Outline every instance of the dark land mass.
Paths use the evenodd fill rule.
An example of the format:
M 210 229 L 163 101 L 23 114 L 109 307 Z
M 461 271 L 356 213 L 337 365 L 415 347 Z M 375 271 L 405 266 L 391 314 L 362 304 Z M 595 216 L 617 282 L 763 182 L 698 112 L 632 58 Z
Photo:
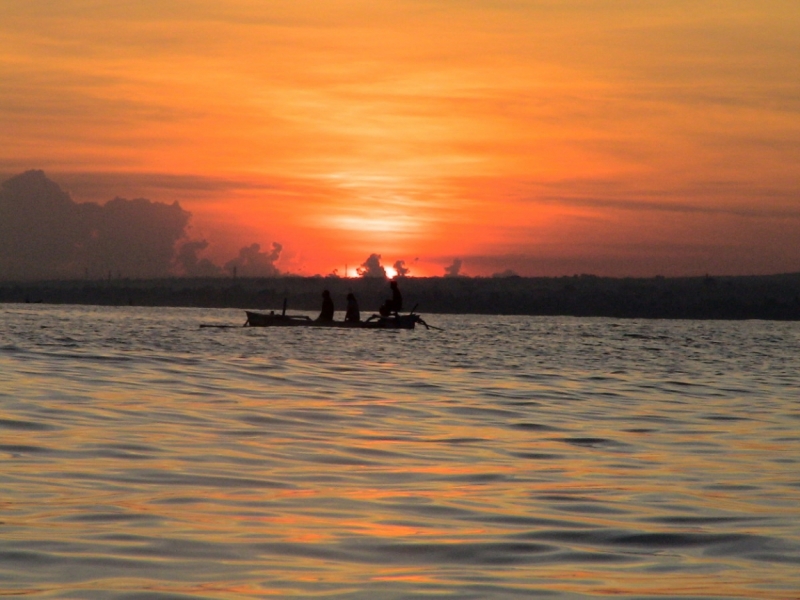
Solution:
M 556 315 L 627 318 L 800 320 L 800 273 L 767 276 L 662 278 L 609 278 L 586 275 L 552 278 L 525 278 L 521 277 L 481 278 L 454 277 L 408 278 L 400 280 L 406 312 L 415 307 L 423 313 L 525 315 Z M 227 279 L 219 278 L 183 279 L 21 282 L 0 283 L 0 302 L 39 302 L 58 304 L 217 307 L 281 311 L 285 299 L 289 310 L 320 310 L 322 289 L 330 290 L 340 317 L 344 311 L 346 294 L 352 291 L 359 300 L 363 316 L 371 314 L 391 294 L 386 280 L 373 278 L 276 277 Z

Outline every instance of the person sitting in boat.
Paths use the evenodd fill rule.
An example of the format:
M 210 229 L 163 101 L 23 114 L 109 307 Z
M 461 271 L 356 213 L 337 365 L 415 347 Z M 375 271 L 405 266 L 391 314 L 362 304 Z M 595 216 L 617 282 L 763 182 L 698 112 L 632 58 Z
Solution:
M 329 291 L 325 289 L 322 293 L 323 300 L 321 312 L 316 321 L 328 322 L 333 321 L 334 315 L 334 305 Z
M 392 315 L 397 316 L 402 309 L 403 300 L 396 281 L 390 282 L 390 287 L 392 291 L 392 298 L 386 300 L 379 310 L 380 315 L 383 317 L 388 317 Z
M 355 296 L 352 292 L 347 294 L 347 306 L 345 318 L 345 322 L 360 322 L 360 312 L 358 304 Z

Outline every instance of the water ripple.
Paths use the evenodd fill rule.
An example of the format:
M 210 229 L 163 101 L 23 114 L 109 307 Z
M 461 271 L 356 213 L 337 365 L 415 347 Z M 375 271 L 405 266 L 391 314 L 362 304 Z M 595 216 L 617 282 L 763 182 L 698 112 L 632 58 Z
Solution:
M 0 546 L 0 594 L 37 598 L 263 598 L 267 597 L 392 598 L 664 597 L 789 599 L 800 589 L 800 437 L 796 432 L 800 411 L 800 328 L 799 324 L 635 321 L 458 316 L 430 317 L 445 332 L 289 331 L 250 328 L 200 329 L 201 322 L 242 323 L 241 311 L 7 305 L 0 308 L 0 483 L 3 489 Z

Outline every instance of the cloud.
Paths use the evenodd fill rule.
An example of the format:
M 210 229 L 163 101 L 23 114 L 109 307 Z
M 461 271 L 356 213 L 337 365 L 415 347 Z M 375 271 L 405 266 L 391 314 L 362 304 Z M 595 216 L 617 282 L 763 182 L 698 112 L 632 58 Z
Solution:
M 43 171 L 32 170 L 7 180 L 0 190 L 0 279 L 37 279 L 105 276 L 109 272 L 117 276 L 142 278 L 163 277 L 169 275 L 172 269 L 176 242 L 184 237 L 191 215 L 176 202 L 171 205 L 140 199 L 130 200 L 116 198 L 102 206 L 94 203 L 77 204 L 55 183 L 47 178 Z
M 239 256 L 225 264 L 225 270 L 231 272 L 235 269 L 238 276 L 259 277 L 272 277 L 280 275 L 280 270 L 273 264 L 279 259 L 282 249 L 282 245 L 273 241 L 271 252 L 261 252 L 260 244 L 254 243 L 247 247 L 243 247 L 239 252 Z
M 176 263 L 181 274 L 191 277 L 212 277 L 222 275 L 223 269 L 208 259 L 199 257 L 198 253 L 207 248 L 209 244 L 206 240 L 199 240 L 185 242 L 178 251 L 176 258 Z
M 136 195 L 162 197 L 166 195 L 181 200 L 192 200 L 195 204 L 209 198 L 214 198 L 221 194 L 231 195 L 242 192 L 255 191 L 276 191 L 286 182 L 256 180 L 243 178 L 239 179 L 209 176 L 147 172 L 120 172 L 108 171 L 72 172 L 68 171 L 53 174 L 61 185 L 75 197 L 87 201 L 100 201 L 116 195 L 116 190 L 125 189 Z
M 459 258 L 455 258 L 450 266 L 445 267 L 445 277 L 456 277 L 460 276 L 460 271 L 462 264 L 462 260 Z
M 164 277 L 171 274 L 176 243 L 184 237 L 191 214 L 181 208 L 177 202 L 169 205 L 144 199 L 127 200 L 122 198 L 116 198 L 93 211 L 96 216 L 92 221 L 92 236 L 86 245 L 87 265 L 90 271 L 107 270 L 129 277 L 140 278 Z
M 381 255 L 373 253 L 366 260 L 357 270 L 359 276 L 367 278 L 385 278 L 387 277 L 385 269 L 380 263 Z
M 0 279 L 12 280 L 96 278 L 157 278 L 178 275 L 197 277 L 223 276 L 224 269 L 200 254 L 210 246 L 206 240 L 190 240 L 187 235 L 191 214 L 177 203 L 167 204 L 141 198 L 130 200 L 118 197 L 102 205 L 93 202 L 77 203 L 41 170 L 31 170 L 9 179 L 0 186 Z M 239 256 L 225 264 L 229 273 L 235 268 L 240 276 L 276 276 L 281 273 L 275 265 L 283 246 L 274 242 L 270 251 L 262 252 L 259 244 L 255 243 L 239 250 Z
M 531 200 L 543 205 L 547 204 L 598 209 L 614 209 L 641 212 L 658 212 L 692 214 L 727 215 L 752 218 L 776 218 L 795 219 L 800 218 L 800 210 L 792 206 L 782 206 L 775 204 L 753 206 L 737 205 L 733 206 L 683 202 L 666 200 L 648 200 L 643 195 L 638 197 L 560 196 L 542 196 Z M 779 193 L 765 191 L 753 196 L 790 203 L 797 195 L 791 192 Z M 681 191 L 661 195 L 678 197 Z
M 397 274 L 397 277 L 403 277 L 407 276 L 410 272 L 410 268 L 406 267 L 404 260 L 397 260 L 393 266 Z
M 4 182 L 0 191 L 0 276 L 20 278 L 61 276 L 73 270 L 77 259 L 79 243 L 90 240 L 90 228 L 87 218 L 80 214 L 78 208 L 66 194 L 53 182 L 46 179 L 41 171 L 30 171 Z

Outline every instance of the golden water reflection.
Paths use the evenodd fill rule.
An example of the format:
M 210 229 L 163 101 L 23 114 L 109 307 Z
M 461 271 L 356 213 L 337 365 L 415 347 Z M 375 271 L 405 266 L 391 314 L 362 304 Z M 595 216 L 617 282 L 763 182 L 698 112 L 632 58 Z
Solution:
M 717 363 L 710 371 L 688 360 L 695 370 L 680 393 L 672 390 L 676 375 L 636 362 L 637 351 L 596 325 L 627 357 L 625 375 L 605 358 L 592 369 L 570 368 L 569 359 L 528 358 L 530 338 L 550 335 L 546 320 L 527 331 L 502 343 L 507 360 L 529 365 L 523 369 L 487 368 L 490 356 L 446 368 L 435 344 L 467 344 L 456 339 L 404 338 L 362 338 L 371 360 L 347 371 L 321 351 L 314 361 L 290 354 L 310 351 L 295 339 L 268 339 L 290 357 L 266 355 L 264 332 L 236 331 L 226 337 L 187 327 L 189 342 L 165 356 L 143 342 L 131 351 L 95 350 L 95 358 L 30 351 L 24 358 L 7 351 L 0 355 L 0 433 L 2 536 L 0 543 L 0 593 L 34 597 L 114 597 L 135 592 L 205 598 L 311 597 L 516 597 L 549 593 L 565 597 L 791 598 L 800 585 L 800 489 L 798 485 L 797 376 L 764 382 L 764 373 L 752 374 L 753 397 L 727 391 Z M 552 352 L 578 338 L 573 331 L 548 343 Z M 687 332 L 664 325 L 666 333 L 683 340 Z M 404 366 L 423 355 L 427 368 Z M 120 326 L 109 318 L 106 336 Z M 389 367 L 375 360 L 389 352 Z M 590 327 L 579 321 L 563 327 Z

